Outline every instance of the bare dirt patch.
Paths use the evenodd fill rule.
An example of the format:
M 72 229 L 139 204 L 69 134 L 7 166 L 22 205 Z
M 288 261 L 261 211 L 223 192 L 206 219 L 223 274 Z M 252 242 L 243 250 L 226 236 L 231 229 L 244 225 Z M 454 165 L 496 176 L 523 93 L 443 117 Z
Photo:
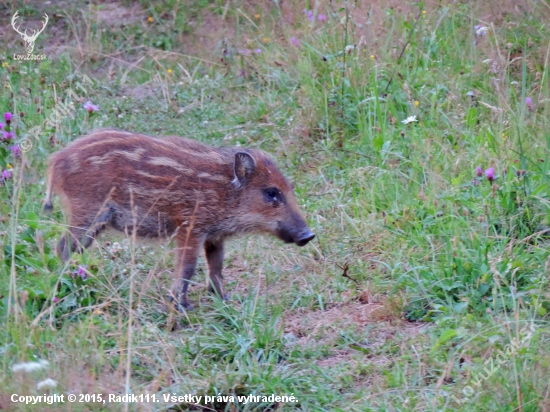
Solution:
M 97 21 L 99 23 L 109 26 L 119 26 L 133 24 L 145 18 L 145 13 L 141 8 L 138 2 L 136 2 L 130 7 L 126 7 L 118 3 L 105 3 L 98 7 L 92 15 Z
M 394 345 L 401 345 L 410 339 L 415 339 L 417 335 L 424 332 L 430 326 L 423 323 L 411 323 L 404 320 L 394 300 L 379 295 L 371 296 L 368 292 L 364 292 L 358 299 L 340 304 L 323 311 L 321 310 L 313 311 L 303 308 L 287 312 L 285 316 L 285 333 L 297 337 L 296 343 L 302 346 L 311 346 L 324 345 L 333 346 L 330 355 L 316 361 L 317 366 L 330 367 L 337 365 L 357 366 L 360 359 L 367 358 L 371 364 L 385 365 L 391 363 L 391 358 L 384 354 L 377 355 L 381 347 L 390 341 Z M 337 343 L 342 331 L 361 332 L 367 329 L 371 330 L 368 334 L 368 344 L 360 345 Z
M 390 312 L 385 302 L 362 303 L 361 301 L 351 301 L 349 302 L 336 305 L 324 311 L 320 310 L 314 311 L 302 308 L 289 312 L 285 315 L 286 332 L 295 334 L 298 337 L 304 337 L 308 339 L 315 337 L 321 330 L 339 330 L 349 328 L 355 329 L 364 327 L 371 324 L 379 323 L 411 325 L 402 320 L 399 312 Z

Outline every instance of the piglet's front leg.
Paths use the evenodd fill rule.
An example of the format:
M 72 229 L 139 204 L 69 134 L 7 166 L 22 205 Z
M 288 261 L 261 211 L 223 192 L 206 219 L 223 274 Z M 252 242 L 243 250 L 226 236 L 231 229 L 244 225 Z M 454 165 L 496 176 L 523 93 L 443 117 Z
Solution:
M 225 293 L 223 283 L 222 270 L 224 255 L 224 247 L 222 241 L 216 242 L 206 241 L 204 245 L 206 257 L 208 265 L 209 287 L 210 292 L 216 294 L 225 300 L 229 300 L 228 296 Z

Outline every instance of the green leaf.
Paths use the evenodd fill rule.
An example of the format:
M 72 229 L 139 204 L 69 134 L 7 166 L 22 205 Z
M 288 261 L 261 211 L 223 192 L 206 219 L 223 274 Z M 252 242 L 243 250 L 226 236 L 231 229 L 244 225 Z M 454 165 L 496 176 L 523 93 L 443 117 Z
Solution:
M 467 307 L 468 307 L 469 303 L 470 302 L 458 302 L 454 307 L 455 311 L 459 313 L 464 312 Z
M 28 224 L 30 228 L 35 229 L 37 228 L 38 224 L 38 218 L 37 214 L 33 212 L 30 212 L 26 214 L 26 219 Z M 34 234 L 34 231 L 31 232 Z
M 369 354 L 371 352 L 370 349 L 366 348 L 364 348 L 356 344 L 350 344 L 349 346 L 350 348 L 361 352 L 365 354 Z
M 467 112 L 466 117 L 466 123 L 467 127 L 472 128 L 473 128 L 477 125 L 478 121 L 478 116 L 477 109 L 474 107 L 470 107 Z
M 457 336 L 457 331 L 454 329 L 448 329 L 444 331 L 443 331 L 440 336 L 438 340 L 438 342 L 440 345 L 445 343 L 449 341 L 451 339 Z

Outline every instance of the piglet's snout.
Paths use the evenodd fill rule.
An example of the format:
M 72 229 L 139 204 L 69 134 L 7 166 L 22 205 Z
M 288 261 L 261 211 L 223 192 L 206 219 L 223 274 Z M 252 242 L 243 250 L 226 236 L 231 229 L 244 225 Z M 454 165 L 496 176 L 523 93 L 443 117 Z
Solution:
M 311 232 L 307 227 L 300 235 L 296 240 L 295 242 L 299 247 L 304 246 L 315 237 L 315 234 Z

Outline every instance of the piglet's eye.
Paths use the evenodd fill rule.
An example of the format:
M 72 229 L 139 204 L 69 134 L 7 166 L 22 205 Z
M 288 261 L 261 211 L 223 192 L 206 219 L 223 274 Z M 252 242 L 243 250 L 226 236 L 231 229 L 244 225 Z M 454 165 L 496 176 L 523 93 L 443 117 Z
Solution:
M 275 201 L 277 200 L 278 190 L 275 188 L 267 188 L 269 189 L 265 189 L 264 193 L 268 200 Z

